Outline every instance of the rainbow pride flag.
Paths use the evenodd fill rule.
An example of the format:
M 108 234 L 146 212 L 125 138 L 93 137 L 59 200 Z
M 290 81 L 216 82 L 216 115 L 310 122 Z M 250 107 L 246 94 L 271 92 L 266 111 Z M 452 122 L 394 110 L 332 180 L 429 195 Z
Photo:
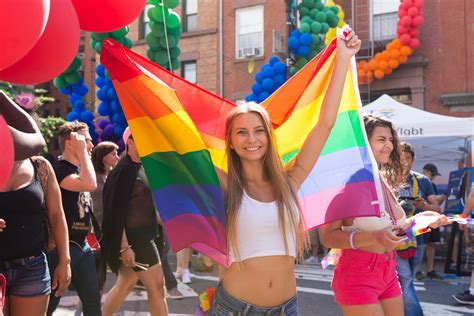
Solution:
M 225 119 L 234 104 L 188 82 L 107 38 L 104 42 L 100 61 L 109 71 L 154 193 L 155 203 L 160 213 L 172 249 L 176 251 L 185 247 L 193 247 L 221 263 L 226 264 L 225 213 L 214 167 L 227 171 L 227 162 L 225 156 Z M 303 208 L 307 227 L 312 228 L 334 220 L 351 217 L 380 215 L 381 187 L 376 164 L 367 145 L 367 140 L 358 111 L 361 106 L 356 79 L 355 60 L 348 71 L 337 121 L 319 160 L 299 193 L 300 201 Z M 335 63 L 336 45 L 334 40 L 328 47 L 281 87 L 264 102 L 276 130 L 279 153 L 285 164 L 295 157 L 309 132 L 318 120 L 319 110 L 327 90 Z

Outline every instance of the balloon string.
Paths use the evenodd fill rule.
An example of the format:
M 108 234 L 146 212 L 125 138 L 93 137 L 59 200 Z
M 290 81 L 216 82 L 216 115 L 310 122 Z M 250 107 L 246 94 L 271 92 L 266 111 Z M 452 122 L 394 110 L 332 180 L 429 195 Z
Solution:
M 171 64 L 170 49 L 168 40 L 167 29 L 165 14 L 164 12 L 165 8 L 162 2 L 162 12 L 164 27 L 165 34 L 166 46 L 169 64 L 169 68 L 172 73 L 173 71 L 173 69 Z M 168 10 L 167 8 L 166 10 Z

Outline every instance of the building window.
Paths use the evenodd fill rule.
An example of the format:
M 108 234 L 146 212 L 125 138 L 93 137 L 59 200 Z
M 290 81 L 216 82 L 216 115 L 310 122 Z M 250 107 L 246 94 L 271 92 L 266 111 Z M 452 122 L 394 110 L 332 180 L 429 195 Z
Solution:
M 146 5 L 144 9 L 140 18 L 139 37 L 139 39 L 145 39 L 147 35 L 151 32 L 150 24 L 150 20 L 148 16 L 148 10 L 149 10 L 155 6 L 152 5 Z
M 197 65 L 196 61 L 187 61 L 182 63 L 181 72 L 181 76 L 186 80 L 194 84 L 198 83 L 197 82 Z
M 396 37 L 397 35 L 398 9 L 400 2 L 399 0 L 372 0 L 373 8 L 373 15 L 371 32 L 372 34 L 372 39 L 375 41 L 379 41 L 390 40 Z
M 261 56 L 263 55 L 263 50 L 264 36 L 263 27 L 264 23 L 263 6 L 261 5 L 236 10 L 236 58 L 239 59 Z
M 192 32 L 197 30 L 198 19 L 197 15 L 198 9 L 198 0 L 184 0 L 183 2 L 184 14 L 183 18 L 184 22 L 183 24 L 184 28 L 184 32 Z

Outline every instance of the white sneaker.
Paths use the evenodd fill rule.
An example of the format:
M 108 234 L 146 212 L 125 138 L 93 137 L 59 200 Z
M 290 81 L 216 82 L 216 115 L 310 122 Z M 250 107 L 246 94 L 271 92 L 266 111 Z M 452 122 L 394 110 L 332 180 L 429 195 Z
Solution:
M 191 283 L 191 275 L 189 269 L 182 269 L 181 274 L 181 279 L 184 284 L 187 284 Z
M 309 258 L 305 260 L 305 263 L 309 265 L 315 265 L 319 264 L 319 259 L 317 257 L 311 256 Z

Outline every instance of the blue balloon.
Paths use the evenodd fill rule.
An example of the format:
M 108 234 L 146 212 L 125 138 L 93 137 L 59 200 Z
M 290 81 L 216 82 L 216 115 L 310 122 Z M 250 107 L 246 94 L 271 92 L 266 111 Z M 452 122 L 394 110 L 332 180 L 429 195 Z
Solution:
M 254 93 L 250 93 L 252 94 L 247 95 L 245 99 L 246 99 L 247 102 L 252 102 L 253 100 L 253 102 L 257 101 L 257 97 Z
M 260 104 L 262 102 L 270 96 L 271 95 L 267 92 L 265 91 L 261 93 L 258 96 L 257 100 Z
M 293 30 L 290 34 L 290 37 L 294 37 L 299 38 L 300 34 L 299 30 L 295 29 L 297 30 Z
M 119 99 L 118 98 L 114 88 L 109 88 L 111 89 L 108 89 L 107 93 L 107 97 L 111 100 Z
M 262 83 L 262 86 L 265 91 L 271 91 L 274 86 L 274 81 L 270 78 L 265 78 Z
M 95 69 L 97 74 L 100 76 L 104 77 L 105 75 L 105 68 L 102 64 L 98 64 L 96 67 L 96 69 Z
M 59 91 L 63 94 L 68 95 L 72 93 L 72 89 L 70 85 L 69 85 L 65 88 L 59 88 Z
M 115 136 L 119 137 L 123 137 L 122 136 L 126 128 L 126 126 L 120 125 L 116 125 L 114 130 Z
M 302 57 L 307 56 L 310 52 L 310 48 L 307 46 L 300 46 L 297 51 L 297 55 L 302 56 Z
M 81 119 L 80 118 L 80 114 L 74 111 L 69 112 L 66 116 L 66 120 L 70 122 L 77 120 Z
M 126 121 L 125 117 L 123 113 L 117 113 L 113 115 L 113 122 L 117 124 L 118 125 L 126 125 Z
M 266 65 L 262 67 L 262 72 L 264 76 L 264 77 L 268 78 L 272 78 L 273 76 L 273 68 L 271 66 L 267 65 Z
M 95 79 L 95 84 L 100 88 L 102 88 L 105 84 L 105 77 L 102 77 L 100 76 Z
M 113 83 L 112 80 L 108 79 L 110 78 L 105 78 L 105 85 L 109 87 L 113 87 Z
M 309 46 L 312 42 L 312 38 L 310 34 L 309 33 L 305 33 L 300 36 L 299 40 L 302 45 Z
M 69 99 L 70 104 L 74 105 L 76 101 L 78 101 L 82 100 L 82 97 L 74 94 L 71 94 L 68 99 Z
M 117 100 L 114 100 L 110 102 L 110 106 L 111 110 L 115 113 L 118 113 L 122 111 L 121 109 L 121 105 L 120 104 Z
M 81 120 L 84 122 L 92 122 L 94 118 L 94 114 L 90 111 L 86 110 L 81 113 Z
M 73 106 L 73 110 L 79 113 L 83 113 L 81 112 L 85 111 L 86 107 L 85 103 L 81 100 L 77 101 L 76 101 Z
M 285 64 L 281 62 L 277 62 L 273 67 L 274 72 L 275 76 L 277 74 L 286 74 L 286 66 Z
M 252 92 L 256 95 L 257 95 L 263 91 L 263 89 L 261 84 L 257 82 L 252 85 Z
M 81 84 L 83 85 L 73 86 L 73 93 L 81 96 L 85 96 L 88 92 L 88 89 L 86 85 L 85 84 Z
M 107 116 L 110 115 L 111 111 L 111 109 L 108 103 L 106 102 L 101 102 L 97 110 L 99 114 L 103 116 Z
M 256 72 L 255 78 L 256 82 L 257 82 L 261 83 L 265 77 L 264 76 L 262 72 L 258 72 L 257 74 Z
M 300 44 L 299 39 L 297 37 L 293 36 L 291 36 L 288 40 L 288 46 L 289 48 L 294 50 L 298 48 Z
M 276 74 L 278 75 L 275 75 L 273 79 L 275 86 L 279 87 L 280 86 L 284 83 L 286 82 L 286 78 L 285 75 L 281 74 Z
M 272 56 L 269 60 L 269 64 L 272 66 L 274 66 L 274 64 L 280 61 L 278 57 L 279 56 Z

